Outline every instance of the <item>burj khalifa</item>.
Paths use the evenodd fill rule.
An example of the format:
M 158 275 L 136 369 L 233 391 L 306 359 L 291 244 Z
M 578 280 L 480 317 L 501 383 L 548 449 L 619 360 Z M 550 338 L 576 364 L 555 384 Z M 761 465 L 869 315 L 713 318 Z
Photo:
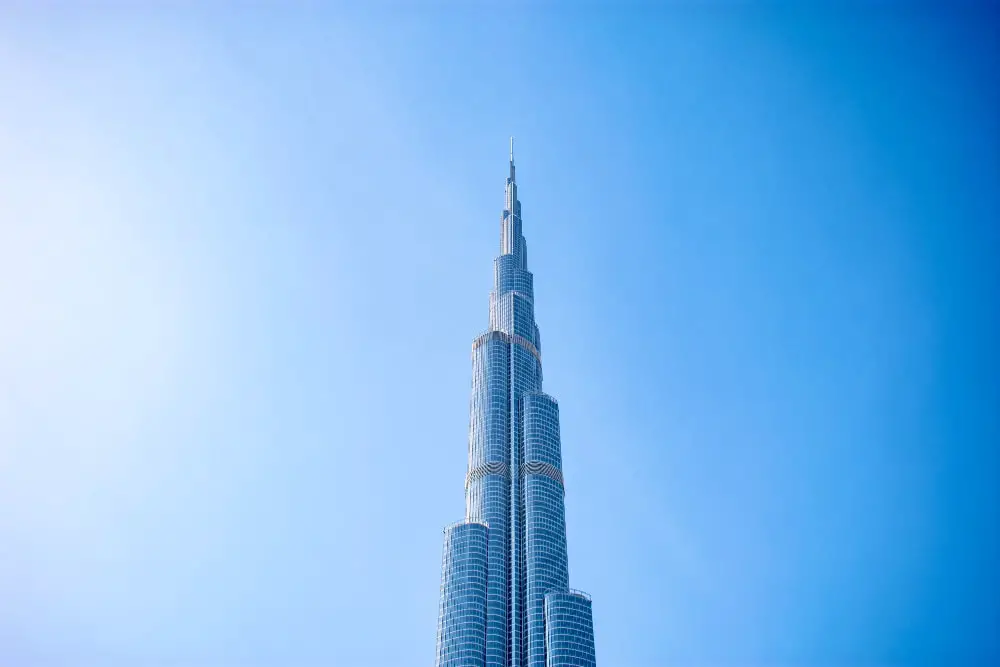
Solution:
M 472 343 L 472 381 L 465 519 L 445 528 L 436 658 L 436 667 L 592 667 L 596 665 L 590 596 L 569 587 L 559 412 L 557 400 L 542 391 L 541 339 L 535 319 L 533 276 L 528 266 L 511 140 L 511 153 L 500 230 L 500 254 L 494 260 L 494 286 L 490 295 L 489 328 Z

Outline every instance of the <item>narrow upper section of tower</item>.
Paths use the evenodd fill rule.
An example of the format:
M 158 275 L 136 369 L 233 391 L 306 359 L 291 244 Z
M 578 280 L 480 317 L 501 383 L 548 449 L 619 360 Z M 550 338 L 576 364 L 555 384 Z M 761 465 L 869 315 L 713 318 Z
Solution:
M 508 216 L 519 215 L 515 177 L 515 169 L 513 153 L 513 136 L 510 136 L 509 173 L 505 188 L 505 218 Z
M 501 219 L 501 254 L 512 254 L 516 256 L 518 265 L 521 269 L 527 269 L 526 256 L 526 245 L 521 232 L 521 208 L 517 196 L 517 186 L 515 180 L 515 168 L 513 156 L 513 137 L 510 136 L 509 176 L 506 180 L 505 193 L 505 204 Z
M 509 176 L 509 180 L 512 184 L 515 179 L 515 171 L 513 150 L 514 140 L 513 136 L 510 136 L 510 141 Z

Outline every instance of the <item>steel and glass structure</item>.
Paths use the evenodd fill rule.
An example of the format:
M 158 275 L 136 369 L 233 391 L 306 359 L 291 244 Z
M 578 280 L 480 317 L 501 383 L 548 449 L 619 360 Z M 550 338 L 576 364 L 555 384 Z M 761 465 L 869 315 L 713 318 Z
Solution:
M 490 295 L 489 328 L 472 343 L 472 387 L 465 520 L 445 529 L 445 535 L 437 645 L 436 667 L 592 667 L 596 664 L 590 597 L 569 587 L 558 403 L 542 391 L 541 340 L 534 316 L 533 275 L 528 269 L 511 141 L 511 153 L 500 232 L 500 254 L 494 261 L 494 288 Z

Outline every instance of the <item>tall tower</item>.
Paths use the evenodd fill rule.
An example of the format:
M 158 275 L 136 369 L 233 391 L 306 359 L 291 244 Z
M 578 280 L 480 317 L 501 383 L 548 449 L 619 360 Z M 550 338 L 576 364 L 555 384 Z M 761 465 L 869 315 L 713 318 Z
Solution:
M 465 520 L 445 528 L 436 665 L 440 667 L 591 667 L 596 666 L 590 597 L 569 588 L 559 416 L 557 400 L 542 392 L 541 342 L 534 316 L 533 274 L 528 270 L 526 242 L 522 234 L 521 205 L 518 201 L 512 141 L 500 232 L 500 255 L 494 259 L 494 287 L 490 295 L 489 328 L 472 343 L 472 387 Z

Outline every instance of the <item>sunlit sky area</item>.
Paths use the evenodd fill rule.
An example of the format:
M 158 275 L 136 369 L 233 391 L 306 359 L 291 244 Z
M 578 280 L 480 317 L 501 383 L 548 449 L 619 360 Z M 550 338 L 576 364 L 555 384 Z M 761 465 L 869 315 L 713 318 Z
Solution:
M 604 667 L 874 667 L 1000 664 L 1000 13 L 988 4 L 861 2 L 409 2 L 387 3 L 4 2 L 0 10 L 0 665 L 16 667 L 402 667 L 433 665 L 443 526 L 463 517 L 472 340 L 486 328 L 510 134 L 515 153 L 548 391 L 560 403 L 571 584 L 592 594 L 598 663 Z

